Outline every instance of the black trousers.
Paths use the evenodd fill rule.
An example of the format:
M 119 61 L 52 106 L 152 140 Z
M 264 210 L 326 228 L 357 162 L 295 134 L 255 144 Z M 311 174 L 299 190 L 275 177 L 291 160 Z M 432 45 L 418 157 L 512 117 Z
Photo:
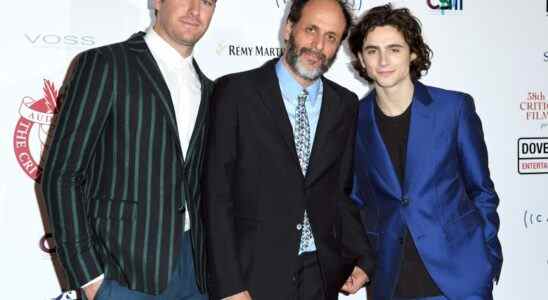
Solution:
M 316 252 L 307 252 L 299 256 L 300 265 L 296 272 L 292 276 L 293 288 L 292 293 L 289 298 L 291 300 L 335 300 L 333 299 L 327 299 L 324 290 L 324 284 Z

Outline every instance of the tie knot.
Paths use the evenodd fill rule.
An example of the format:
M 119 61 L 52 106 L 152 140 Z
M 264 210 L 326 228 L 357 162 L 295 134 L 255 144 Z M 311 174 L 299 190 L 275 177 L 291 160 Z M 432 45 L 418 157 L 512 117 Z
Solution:
M 307 98 L 308 94 L 307 90 L 305 89 L 304 88 L 298 96 L 299 103 L 300 102 L 305 102 Z

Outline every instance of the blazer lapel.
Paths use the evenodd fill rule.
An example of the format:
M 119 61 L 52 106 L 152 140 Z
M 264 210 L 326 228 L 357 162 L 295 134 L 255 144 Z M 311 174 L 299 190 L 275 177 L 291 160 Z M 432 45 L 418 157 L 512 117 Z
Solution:
M 432 98 L 423 84 L 416 82 L 412 107 L 410 124 L 408 138 L 404 185 L 405 191 L 409 191 L 413 186 L 417 179 L 423 178 L 423 171 L 430 160 L 430 154 L 434 148 L 433 141 L 433 128 L 435 128 L 435 122 L 434 117 L 429 106 L 432 102 Z
M 283 140 L 284 140 L 299 172 L 302 175 L 295 147 L 293 131 L 287 112 L 284 105 L 282 96 L 275 70 L 275 66 L 277 59 L 267 62 L 262 68 L 261 77 L 256 79 L 261 101 L 270 113 L 272 119 L 279 131 Z
M 315 181 L 325 168 L 327 166 L 332 162 L 332 158 L 327 156 L 330 149 L 329 134 L 341 119 L 342 106 L 338 95 L 329 84 L 329 83 L 323 80 L 323 91 L 321 109 L 313 145 L 309 162 L 307 175 L 305 181 L 305 186 L 308 186 Z
M 167 84 L 164 79 L 157 63 L 153 57 L 144 40 L 144 32 L 135 33 L 128 41 L 129 49 L 136 54 L 136 61 L 139 69 L 144 75 L 144 80 L 157 96 L 161 104 L 162 110 L 168 120 L 169 128 L 172 133 L 176 143 L 178 155 L 180 160 L 184 165 L 184 157 L 182 154 L 182 149 L 180 143 L 173 103 Z
M 400 199 L 402 194 L 401 190 L 401 186 L 386 147 L 380 133 L 375 116 L 375 107 L 374 102 L 376 98 L 376 92 L 372 91 L 365 99 L 366 103 L 363 113 L 365 123 L 359 132 L 364 132 L 363 140 L 366 141 L 366 146 L 369 156 L 368 160 L 372 166 L 371 175 L 378 180 L 381 185 L 383 185 L 385 191 L 392 195 L 396 199 Z
M 201 98 L 198 112 L 192 134 L 187 155 L 186 161 L 194 160 L 196 155 L 203 153 L 200 151 L 204 148 L 205 140 L 206 140 L 205 135 L 207 128 L 209 105 L 209 100 L 213 87 L 212 83 L 201 71 L 198 65 L 194 59 L 193 61 L 193 65 L 198 76 L 200 82 L 201 88 Z

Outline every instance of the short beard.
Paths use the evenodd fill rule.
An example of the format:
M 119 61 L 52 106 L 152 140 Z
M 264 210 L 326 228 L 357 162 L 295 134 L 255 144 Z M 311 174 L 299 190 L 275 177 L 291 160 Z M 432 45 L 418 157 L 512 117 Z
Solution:
M 313 81 L 317 79 L 326 72 L 327 72 L 335 60 L 337 55 L 338 49 L 333 56 L 329 59 L 322 53 L 313 49 L 304 47 L 298 50 L 296 45 L 294 35 L 291 33 L 289 39 L 287 43 L 287 47 L 286 62 L 296 74 L 305 79 L 311 81 Z M 301 63 L 300 58 L 302 54 L 308 52 L 318 56 L 321 61 L 320 67 L 312 69 L 308 69 Z

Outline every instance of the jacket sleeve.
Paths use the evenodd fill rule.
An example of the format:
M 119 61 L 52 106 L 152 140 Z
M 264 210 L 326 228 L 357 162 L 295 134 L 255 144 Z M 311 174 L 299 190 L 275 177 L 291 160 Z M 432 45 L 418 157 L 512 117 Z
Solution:
M 61 110 L 58 116 L 55 133 L 50 145 L 42 179 L 42 187 L 44 198 L 48 208 L 49 221 L 53 226 L 57 250 L 61 261 L 66 270 L 71 288 L 76 289 L 103 273 L 103 268 L 101 260 L 97 254 L 91 229 L 89 225 L 85 198 L 86 170 L 90 161 L 108 115 L 115 93 L 112 86 L 113 79 L 111 65 L 105 61 L 101 50 L 94 49 L 83 53 L 76 58 L 73 63 L 73 72 L 69 71 L 62 96 Z
M 215 300 L 236 294 L 246 289 L 241 275 L 234 221 L 234 202 L 232 188 L 232 182 L 237 154 L 237 108 L 236 101 L 238 97 L 238 89 L 231 84 L 229 79 L 220 79 L 216 84 L 211 100 L 210 128 L 208 134 L 208 145 L 205 164 L 204 185 L 205 222 L 206 228 L 209 278 L 208 284 L 210 294 Z
M 375 269 L 375 259 L 373 250 L 362 225 L 359 209 L 355 202 L 351 198 L 353 186 L 353 160 L 357 121 L 357 106 L 358 102 L 357 98 L 354 94 L 350 118 L 352 123 L 342 159 L 341 170 L 341 186 L 343 187 L 344 199 L 340 204 L 341 210 L 339 215 L 342 226 L 342 234 L 343 256 L 354 259 L 357 265 L 367 273 L 370 278 L 372 277 Z
M 467 193 L 480 213 L 484 222 L 483 231 L 486 244 L 489 251 L 489 255 L 494 271 L 494 279 L 498 281 L 503 260 L 500 242 L 497 235 L 499 228 L 499 217 L 496 210 L 499 203 L 499 199 L 490 176 L 488 165 L 488 157 L 486 145 L 484 139 L 481 122 L 475 110 L 473 98 L 466 94 L 461 109 L 458 124 L 458 152 L 466 189 Z

